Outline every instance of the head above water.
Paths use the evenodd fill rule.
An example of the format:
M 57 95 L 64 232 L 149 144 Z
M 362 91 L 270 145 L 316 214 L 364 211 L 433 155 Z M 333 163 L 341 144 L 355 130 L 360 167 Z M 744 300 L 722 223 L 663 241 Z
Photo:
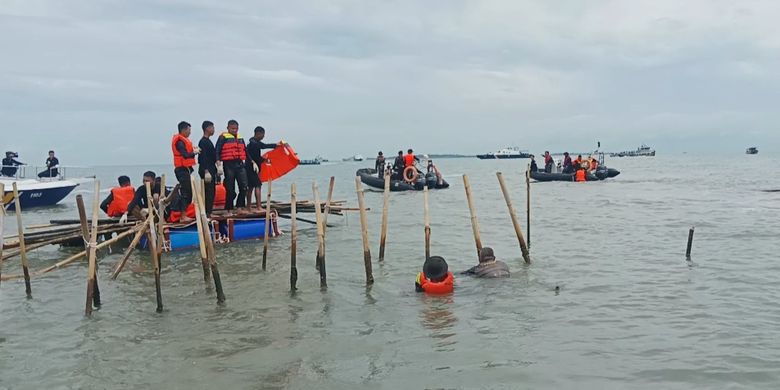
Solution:
M 233 135 L 237 135 L 239 129 L 239 125 L 237 121 L 233 119 L 232 119 L 228 121 L 227 125 L 227 129 L 229 133 Z
M 490 247 L 484 247 L 480 250 L 479 259 L 479 263 L 484 263 L 493 261 L 496 259 L 494 255 L 493 249 Z
M 426 277 L 433 282 L 439 282 L 443 281 L 446 277 L 448 272 L 448 265 L 444 258 L 439 256 L 432 256 L 426 260 L 423 266 L 423 272 Z
M 118 177 L 118 184 L 122 187 L 131 185 L 131 181 L 129 177 L 127 176 L 123 175 Z

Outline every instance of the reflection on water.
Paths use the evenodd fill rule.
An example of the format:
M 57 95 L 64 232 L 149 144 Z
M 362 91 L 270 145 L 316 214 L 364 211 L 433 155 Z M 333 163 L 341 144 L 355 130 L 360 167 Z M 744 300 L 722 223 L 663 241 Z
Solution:
M 450 307 L 455 303 L 451 296 L 432 296 L 421 293 L 420 314 L 422 326 L 430 330 L 430 337 L 435 339 L 434 345 L 437 351 L 454 351 L 453 347 L 457 342 L 454 327 L 458 320 Z

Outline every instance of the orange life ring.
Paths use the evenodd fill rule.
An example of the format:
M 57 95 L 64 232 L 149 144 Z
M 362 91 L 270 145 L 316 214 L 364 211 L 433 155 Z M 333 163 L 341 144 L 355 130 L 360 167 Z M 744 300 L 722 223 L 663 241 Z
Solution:
M 409 183 L 413 183 L 416 182 L 418 178 L 418 174 L 416 168 L 413 166 L 409 166 L 404 169 L 403 174 L 403 180 Z M 407 172 L 412 172 L 412 174 L 410 178 Z

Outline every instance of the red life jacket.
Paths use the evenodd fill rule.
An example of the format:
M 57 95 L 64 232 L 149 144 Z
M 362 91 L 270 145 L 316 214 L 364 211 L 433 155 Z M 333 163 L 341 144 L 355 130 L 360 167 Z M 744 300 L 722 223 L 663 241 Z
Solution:
M 181 212 L 177 210 L 178 211 L 170 211 L 168 219 L 168 222 L 173 223 L 179 222 L 181 218 Z M 190 203 L 187 208 L 185 213 L 187 217 L 191 218 L 195 218 L 196 214 L 195 213 L 195 208 L 193 203 Z
M 180 140 L 184 143 L 186 151 L 189 153 L 193 153 L 193 149 L 192 142 L 187 138 L 180 134 L 175 134 L 172 139 L 172 148 L 174 164 L 175 168 L 185 167 L 189 168 L 195 165 L 195 157 L 185 157 L 180 153 L 176 147 L 176 145 Z
M 239 134 L 235 136 L 229 132 L 225 132 L 220 135 L 224 140 L 221 151 L 220 158 L 221 161 L 228 161 L 237 160 L 246 161 L 246 147 Z
M 575 174 L 575 181 L 578 182 L 585 182 L 586 180 L 586 170 L 582 169 L 578 169 Z
M 419 272 L 417 278 L 417 284 L 419 284 L 425 293 L 432 294 L 448 294 L 453 292 L 454 288 L 454 277 L 452 272 L 448 272 L 444 280 L 440 282 L 432 282 L 425 276 L 423 272 Z
M 226 201 L 226 187 L 221 183 L 215 186 L 215 192 L 214 205 L 213 203 L 214 208 L 224 208 Z
M 406 154 L 404 157 L 405 168 L 406 167 L 414 166 L 415 158 L 414 154 Z
M 135 191 L 132 186 L 126 186 L 124 187 L 115 187 L 111 189 L 112 198 L 112 202 L 108 205 L 107 214 L 110 217 L 118 217 L 123 215 L 127 210 L 129 204 L 134 198 Z

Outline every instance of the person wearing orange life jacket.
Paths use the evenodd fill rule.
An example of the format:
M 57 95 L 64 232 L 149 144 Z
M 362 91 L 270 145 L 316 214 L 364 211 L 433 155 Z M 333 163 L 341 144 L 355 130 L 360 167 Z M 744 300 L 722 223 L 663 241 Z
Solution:
M 176 177 L 179 184 L 178 204 L 172 205 L 171 210 L 185 213 L 187 209 L 192 202 L 193 193 L 191 183 L 191 175 L 196 164 L 195 156 L 200 152 L 199 147 L 193 147 L 192 143 L 189 139 L 191 132 L 191 125 L 183 120 L 178 125 L 178 132 L 173 137 L 171 143 L 171 147 L 173 155 L 174 171 Z M 191 222 L 191 217 L 185 216 L 181 218 L 181 222 Z
M 133 200 L 135 194 L 135 190 L 132 186 L 130 178 L 124 175 L 117 178 L 119 186 L 112 188 L 108 196 L 104 199 L 100 205 L 100 208 L 110 217 L 122 217 L 127 211 L 129 203 Z
M 444 258 L 437 256 L 432 256 L 425 261 L 422 272 L 418 273 L 415 283 L 415 290 L 418 292 L 424 292 L 428 294 L 448 294 L 453 292 L 454 288 L 454 275 L 448 270 L 448 266 Z
M 590 171 L 594 171 L 597 169 L 598 165 L 598 160 L 592 157 L 592 156 L 588 158 L 589 165 L 589 169 Z
M 416 180 L 417 175 L 421 173 L 415 166 L 415 163 L 421 161 L 418 157 L 414 155 L 413 151 L 410 147 L 407 152 L 407 154 L 403 156 L 404 169 L 402 171 L 402 177 L 403 179 L 411 182 Z M 412 173 L 411 175 L 407 175 L 407 171 L 411 171 Z
M 576 170 L 574 177 L 575 181 L 578 182 L 583 182 L 587 181 L 587 172 L 585 168 L 580 165 L 576 165 L 578 166 L 575 166 Z
M 216 144 L 217 164 L 218 174 L 224 173 L 224 177 L 223 184 L 226 189 L 226 195 L 225 210 L 233 210 L 235 201 L 235 207 L 239 209 L 243 210 L 245 206 L 248 183 L 247 173 L 245 167 L 245 162 L 247 159 L 246 146 L 243 140 L 238 133 L 239 125 L 236 120 L 229 120 L 227 127 L 227 131 L 222 133 L 219 137 Z M 236 183 L 238 186 L 238 194 L 236 194 Z

